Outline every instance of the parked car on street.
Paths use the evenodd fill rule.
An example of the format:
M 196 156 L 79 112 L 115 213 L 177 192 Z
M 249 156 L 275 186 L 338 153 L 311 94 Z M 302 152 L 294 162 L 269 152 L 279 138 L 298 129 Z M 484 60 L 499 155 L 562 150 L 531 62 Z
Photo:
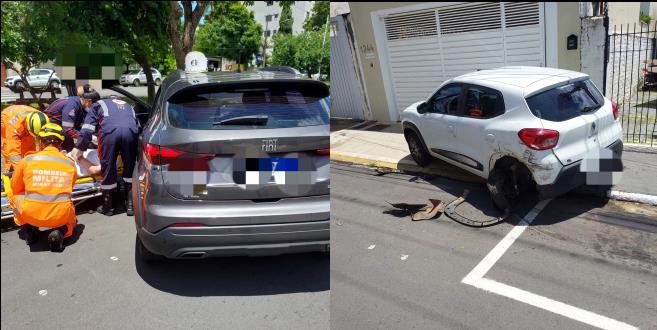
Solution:
M 117 87 L 112 88 L 135 100 L 137 115 L 149 113 L 142 117 L 143 133 L 140 138 L 140 152 L 133 177 L 133 197 L 137 235 L 137 254 L 146 261 L 166 258 L 200 258 L 230 255 L 266 255 L 312 251 L 328 251 L 330 198 L 329 193 L 329 91 L 325 84 L 298 76 L 280 73 L 264 76 L 258 73 L 188 73 L 179 70 L 173 72 L 164 80 L 152 106 Z
M 127 87 L 125 86 L 131 85 L 137 87 L 143 84 L 146 84 L 147 80 L 146 74 L 144 73 L 143 68 L 139 70 L 131 70 L 121 75 L 119 82 L 122 86 Z M 153 76 L 153 80 L 156 86 L 160 85 L 162 81 L 162 76 L 160 72 L 156 69 L 151 69 L 152 74 Z
M 28 72 L 27 78 L 28 82 L 31 87 L 49 87 L 52 89 L 58 89 L 62 82 L 53 69 L 33 69 Z M 18 74 L 5 78 L 4 86 L 8 88 L 13 92 L 25 91 L 26 85 Z
M 586 74 L 565 70 L 537 67 L 504 67 L 498 69 L 484 70 L 463 75 L 446 81 L 427 99 L 413 104 L 403 111 L 401 118 L 405 136 L 413 159 L 421 166 L 426 166 L 435 157 L 466 170 L 487 180 L 492 199 L 499 208 L 504 209 L 525 190 L 536 188 L 542 198 L 557 196 L 586 183 L 587 177 L 580 165 L 585 164 L 593 157 L 611 154 L 616 161 L 600 162 L 600 171 L 618 171 L 623 148 L 622 133 L 617 105 L 603 96 Z

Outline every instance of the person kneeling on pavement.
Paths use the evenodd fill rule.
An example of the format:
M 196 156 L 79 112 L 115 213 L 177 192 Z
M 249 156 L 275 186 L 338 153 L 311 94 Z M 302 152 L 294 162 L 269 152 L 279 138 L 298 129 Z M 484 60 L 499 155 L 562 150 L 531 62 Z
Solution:
M 39 227 L 53 228 L 47 238 L 52 252 L 63 251 L 63 239 L 71 237 L 77 222 L 74 205 L 71 196 L 77 176 L 75 164 L 73 160 L 61 153 L 61 148 L 65 138 L 63 128 L 57 124 L 49 123 L 42 128 L 38 133 L 40 144 L 45 148 L 41 151 L 29 154 L 15 165 L 11 181 L 12 192 L 8 199 L 14 211 L 14 222 L 22 228 L 18 233 L 23 233 L 27 244 L 30 245 L 36 241 Z

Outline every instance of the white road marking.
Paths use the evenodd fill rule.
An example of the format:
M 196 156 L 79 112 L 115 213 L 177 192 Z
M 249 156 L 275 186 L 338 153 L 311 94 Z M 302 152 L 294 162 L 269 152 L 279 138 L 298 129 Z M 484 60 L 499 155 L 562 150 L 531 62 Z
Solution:
M 510 231 L 486 256 L 471 272 L 463 278 L 461 282 L 478 288 L 493 293 L 546 310 L 565 317 L 600 328 L 607 329 L 639 329 L 631 325 L 588 311 L 554 300 L 511 286 L 489 279 L 483 278 L 486 274 L 508 249 L 550 201 L 551 200 L 542 200 L 523 218 L 523 220 Z

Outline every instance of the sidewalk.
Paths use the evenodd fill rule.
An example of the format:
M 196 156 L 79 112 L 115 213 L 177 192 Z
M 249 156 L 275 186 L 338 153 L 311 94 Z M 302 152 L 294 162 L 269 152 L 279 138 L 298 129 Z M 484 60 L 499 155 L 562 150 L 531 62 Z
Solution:
M 484 180 L 468 172 L 437 159 L 427 168 L 420 167 L 412 160 L 399 123 L 386 124 L 374 123 L 356 129 L 347 129 L 331 132 L 331 160 L 352 163 L 376 167 L 388 168 L 436 175 L 462 181 L 484 183 Z M 626 146 L 623 155 L 624 170 L 620 184 L 616 185 L 613 190 L 624 192 L 644 194 L 657 196 L 657 185 L 654 180 L 657 176 L 657 148 L 636 148 L 632 146 Z

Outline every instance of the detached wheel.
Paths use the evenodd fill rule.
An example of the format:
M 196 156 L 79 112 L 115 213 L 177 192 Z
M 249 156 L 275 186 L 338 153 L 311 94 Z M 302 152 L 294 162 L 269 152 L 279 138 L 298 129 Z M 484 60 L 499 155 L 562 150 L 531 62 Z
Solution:
M 503 211 L 510 207 L 514 199 L 511 178 L 507 172 L 499 168 L 495 168 L 490 173 L 487 182 L 487 186 L 491 199 L 497 208 Z
M 139 79 L 135 79 L 133 82 L 133 86 L 135 87 L 139 87 L 140 86 L 140 82 Z
M 156 86 L 160 86 L 161 82 L 161 80 L 162 79 L 159 78 L 155 79 L 155 84 Z
M 17 92 L 25 91 L 25 86 L 23 82 L 21 81 L 15 83 L 15 87 L 14 87 Z
M 430 164 L 432 160 L 432 156 L 428 152 L 425 147 L 423 143 L 414 131 L 410 133 L 406 134 L 406 138 L 412 158 L 420 166 L 424 167 Z
M 135 247 L 137 254 L 137 255 L 140 259 L 146 263 L 151 263 L 163 260 L 163 257 L 159 255 L 153 253 L 146 248 L 139 237 L 137 233 L 136 236 L 136 242 Z

